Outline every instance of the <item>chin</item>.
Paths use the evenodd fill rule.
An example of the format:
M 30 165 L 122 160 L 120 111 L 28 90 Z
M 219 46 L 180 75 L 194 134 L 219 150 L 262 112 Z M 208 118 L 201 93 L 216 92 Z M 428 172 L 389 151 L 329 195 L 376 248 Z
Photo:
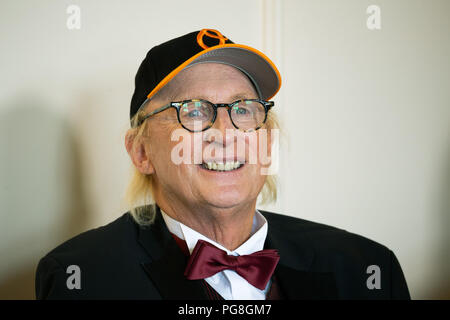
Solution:
M 221 191 L 215 191 L 211 193 L 211 190 L 208 191 L 208 195 L 205 196 L 206 202 L 215 207 L 222 208 L 230 208 L 241 205 L 249 201 L 251 197 L 247 196 L 249 192 L 244 192 L 237 190 L 233 190 L 227 191 L 218 189 Z

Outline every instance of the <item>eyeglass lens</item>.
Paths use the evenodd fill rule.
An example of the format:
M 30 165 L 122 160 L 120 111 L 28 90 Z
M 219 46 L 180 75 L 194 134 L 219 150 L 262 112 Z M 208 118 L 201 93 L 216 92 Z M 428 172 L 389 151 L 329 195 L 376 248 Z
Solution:
M 246 131 L 258 128 L 263 124 L 265 117 L 265 108 L 263 104 L 257 101 L 242 100 L 232 105 L 230 112 L 231 119 L 235 126 L 240 129 Z M 213 105 L 204 101 L 193 101 L 184 103 L 180 108 L 179 111 L 180 120 L 183 126 L 192 131 L 198 130 L 200 126 L 202 130 L 210 126 L 214 116 L 214 109 Z

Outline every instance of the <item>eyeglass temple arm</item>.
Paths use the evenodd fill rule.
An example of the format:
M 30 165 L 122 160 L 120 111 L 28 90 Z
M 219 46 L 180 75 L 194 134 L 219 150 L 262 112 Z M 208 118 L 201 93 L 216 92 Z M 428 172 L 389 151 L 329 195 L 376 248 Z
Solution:
M 271 109 L 274 105 L 274 101 L 265 101 L 264 103 L 268 109 Z
M 171 107 L 172 106 L 170 103 L 166 105 L 156 109 L 151 112 L 143 117 L 138 123 L 137 126 L 140 126 L 143 122 L 144 121 L 148 118 L 167 109 Z

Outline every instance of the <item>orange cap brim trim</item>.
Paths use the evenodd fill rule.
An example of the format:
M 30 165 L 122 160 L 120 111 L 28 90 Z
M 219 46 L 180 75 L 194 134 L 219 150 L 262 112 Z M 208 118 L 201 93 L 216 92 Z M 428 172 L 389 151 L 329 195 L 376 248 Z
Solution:
M 279 80 L 279 84 L 277 89 L 273 95 L 266 99 L 269 100 L 277 94 L 281 87 L 281 76 L 276 66 L 266 55 L 259 51 L 251 47 L 245 45 L 237 44 L 223 44 L 208 48 L 198 53 L 187 60 L 180 65 L 171 72 L 148 94 L 147 99 L 149 99 L 154 95 L 164 86 L 170 81 L 181 71 L 193 61 L 207 52 L 222 48 L 231 47 L 238 48 L 242 48 L 250 51 L 258 55 L 264 59 L 272 67 L 276 74 Z

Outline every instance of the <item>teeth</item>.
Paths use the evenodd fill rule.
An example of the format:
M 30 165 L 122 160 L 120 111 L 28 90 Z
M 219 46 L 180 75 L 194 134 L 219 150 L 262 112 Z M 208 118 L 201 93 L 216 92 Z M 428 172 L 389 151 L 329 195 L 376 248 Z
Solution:
M 206 168 L 210 170 L 219 171 L 230 171 L 239 168 L 241 164 L 239 161 L 229 161 L 225 163 L 219 162 L 220 163 L 212 162 L 207 162 L 203 164 L 204 168 Z

